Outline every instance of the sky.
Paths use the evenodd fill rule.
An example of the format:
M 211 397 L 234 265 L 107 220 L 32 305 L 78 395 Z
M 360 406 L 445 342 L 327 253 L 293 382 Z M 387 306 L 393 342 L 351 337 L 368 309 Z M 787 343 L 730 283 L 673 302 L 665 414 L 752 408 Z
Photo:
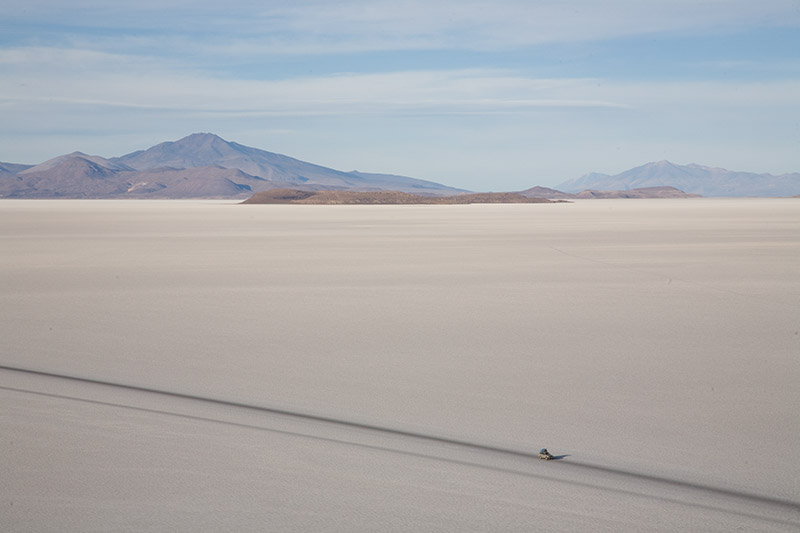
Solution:
M 0 6 L 0 162 L 35 164 L 75 150 L 110 158 L 198 132 L 213 132 L 228 140 L 341 170 L 399 174 L 473 190 L 519 190 L 538 185 L 551 186 L 593 171 L 614 174 L 648 162 L 664 160 L 775 174 L 800 171 L 800 0 L 397 0 L 391 1 L 257 0 L 4 0 Z

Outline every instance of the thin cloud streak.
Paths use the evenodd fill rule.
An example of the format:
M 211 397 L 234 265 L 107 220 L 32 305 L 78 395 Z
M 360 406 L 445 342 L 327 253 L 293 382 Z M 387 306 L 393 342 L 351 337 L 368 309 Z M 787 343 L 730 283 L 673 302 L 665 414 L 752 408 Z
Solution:
M 507 0 L 503 1 L 470 0 L 431 2 L 424 0 L 390 1 L 386 0 L 265 2 L 232 1 L 221 5 L 217 2 L 114 2 L 83 1 L 66 3 L 59 1 L 30 0 L 11 2 L 4 10 L 11 23 L 41 25 L 42 20 L 59 20 L 65 35 L 76 34 L 82 28 L 100 29 L 115 35 L 93 35 L 90 41 L 101 49 L 120 49 L 116 38 L 127 39 L 127 46 L 140 46 L 146 50 L 162 42 L 166 33 L 182 54 L 188 54 L 199 45 L 205 53 L 241 56 L 331 54 L 400 50 L 505 50 L 556 42 L 581 42 L 678 31 L 726 31 L 755 24 L 789 27 L 800 25 L 800 11 L 792 0 L 766 0 L 756 3 L 745 0 L 610 0 L 600 3 L 593 0 L 575 0 L 568 2 Z M 143 36 L 141 30 L 146 30 L 152 37 Z
M 0 84 L 0 98 L 8 102 L 57 102 L 139 108 L 168 108 L 174 110 L 198 110 L 241 113 L 303 114 L 360 113 L 391 114 L 407 110 L 441 112 L 506 110 L 533 107 L 626 107 L 623 103 L 598 98 L 585 89 L 596 85 L 592 79 L 532 79 L 512 72 L 484 70 L 416 71 L 379 74 L 347 74 L 273 81 L 222 79 L 205 76 L 176 74 L 166 65 L 150 60 L 91 52 L 34 49 L 0 53 L 0 62 L 15 73 Z
M 0 81 L 0 98 L 6 102 L 59 102 L 72 104 L 216 112 L 292 115 L 351 113 L 394 114 L 406 111 L 441 113 L 506 111 L 545 107 L 626 109 L 665 105 L 755 108 L 798 105 L 800 81 L 743 82 L 624 82 L 595 79 L 535 79 L 514 71 L 479 69 L 395 72 L 380 74 L 347 74 L 268 81 L 262 80 L 220 79 L 195 72 L 175 73 L 168 64 L 153 60 L 87 51 L 34 49 L 10 51 L 0 54 L 0 62 L 13 74 Z

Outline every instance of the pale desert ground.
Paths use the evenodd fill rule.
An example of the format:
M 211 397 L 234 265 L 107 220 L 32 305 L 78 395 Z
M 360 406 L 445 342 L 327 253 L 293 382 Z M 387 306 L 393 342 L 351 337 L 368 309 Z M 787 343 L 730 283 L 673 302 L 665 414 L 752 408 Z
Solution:
M 0 201 L 0 531 L 798 531 L 800 516 L 800 199 L 695 199 L 691 200 L 589 200 L 566 204 L 435 206 L 253 206 L 221 201 Z M 561 459 L 547 462 L 534 458 L 543 446 Z

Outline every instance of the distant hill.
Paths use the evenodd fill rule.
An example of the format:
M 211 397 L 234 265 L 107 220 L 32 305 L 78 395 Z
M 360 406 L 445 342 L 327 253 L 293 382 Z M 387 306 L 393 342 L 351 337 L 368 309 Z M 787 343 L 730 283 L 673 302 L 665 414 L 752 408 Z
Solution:
M 78 160 L 84 160 L 103 168 L 115 171 L 124 170 L 134 170 L 129 166 L 98 156 L 92 156 L 77 151 L 72 153 L 56 157 L 32 167 L 25 169 L 18 173 L 23 174 L 40 173 L 58 168 L 65 164 L 71 164 Z
M 527 197 L 517 193 L 485 193 L 463 194 L 451 196 L 423 196 L 395 191 L 358 192 L 354 191 L 308 191 L 292 189 L 276 189 L 257 193 L 242 203 L 249 204 L 283 204 L 346 205 L 393 205 L 412 204 L 443 205 L 489 203 L 552 203 L 549 199 Z
M 655 187 L 648 187 L 625 190 L 584 190 L 578 193 L 567 193 L 553 189 L 537 186 L 519 193 L 525 196 L 553 199 L 599 199 L 622 198 L 687 198 L 698 197 L 699 195 L 686 193 L 674 187 L 669 186 Z
M 626 190 L 608 191 L 590 189 L 579 192 L 574 195 L 575 198 L 595 198 L 599 199 L 610 198 L 687 198 L 700 197 L 700 195 L 688 193 L 671 186 L 658 186 L 654 187 L 644 187 Z
M 9 197 L 50 198 L 71 197 L 86 198 L 99 198 L 122 194 L 127 187 L 116 178 L 119 171 L 99 157 L 89 158 L 77 153 L 53 159 L 19 172 L 14 179 L 5 178 L 0 181 L 0 196 Z
M 795 173 L 779 175 L 739 172 L 693 164 L 687 165 L 676 165 L 666 160 L 643 165 L 615 175 L 592 173 L 577 179 L 567 181 L 557 186 L 558 190 L 574 193 L 586 190 L 625 191 L 640 188 L 671 186 L 688 193 L 711 197 L 745 197 L 749 196 L 766 197 L 788 197 L 800 193 L 800 173 Z
M 0 162 L 0 175 L 5 174 L 16 174 L 27 169 L 32 167 L 32 165 L 28 165 L 8 163 Z
M 227 141 L 211 133 L 196 133 L 177 141 L 161 143 L 148 149 L 109 159 L 75 152 L 54 158 L 35 166 L 0 163 L 0 197 L 23 198 L 186 198 L 206 197 L 247 198 L 255 192 L 286 187 L 310 190 L 334 190 L 367 191 L 393 190 L 433 196 L 458 194 L 466 191 L 428 181 L 394 175 L 339 171 L 281 155 Z
M 568 199 L 575 198 L 574 194 L 567 193 L 546 187 L 536 186 L 520 192 L 521 195 L 528 197 L 537 197 L 549 199 Z

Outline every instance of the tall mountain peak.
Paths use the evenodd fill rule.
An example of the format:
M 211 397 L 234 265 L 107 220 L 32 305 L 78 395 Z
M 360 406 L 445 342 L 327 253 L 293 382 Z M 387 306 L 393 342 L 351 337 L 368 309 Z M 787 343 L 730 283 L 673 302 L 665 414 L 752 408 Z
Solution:
M 333 189 L 366 191 L 395 190 L 433 194 L 451 194 L 463 191 L 432 182 L 399 176 L 339 171 L 278 154 L 228 141 L 212 133 L 200 132 L 111 159 L 74 152 L 34 166 L 3 164 L 0 173 L 0 197 L 123 197 L 130 194 L 139 197 L 234 197 L 271 188 Z
M 242 156 L 241 151 L 233 144 L 226 141 L 217 135 L 209 133 L 195 133 L 175 141 L 162 142 L 146 150 L 125 155 L 116 159 L 136 169 L 141 170 L 161 167 L 184 168 L 192 168 L 217 164 L 225 167 L 224 161 Z
M 188 146 L 206 146 L 214 143 L 231 144 L 226 141 L 217 135 L 212 133 L 194 133 L 173 142 L 173 144 Z

